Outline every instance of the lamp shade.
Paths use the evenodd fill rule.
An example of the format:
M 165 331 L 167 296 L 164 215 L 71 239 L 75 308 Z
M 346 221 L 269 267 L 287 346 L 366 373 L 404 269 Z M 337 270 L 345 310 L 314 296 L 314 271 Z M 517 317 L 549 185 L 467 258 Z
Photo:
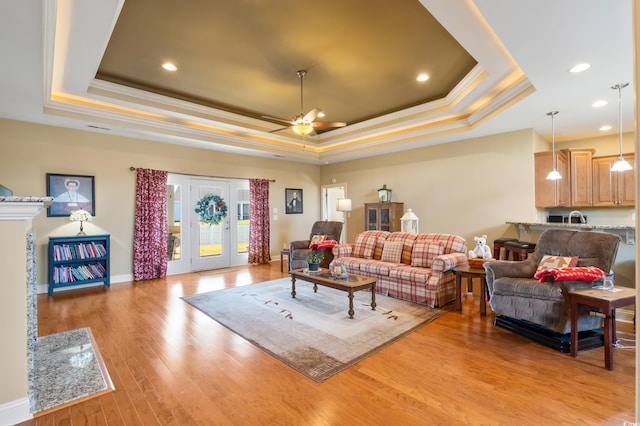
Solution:
M 348 212 L 352 211 L 352 200 L 350 199 L 345 198 L 341 199 L 337 199 L 337 206 L 336 211 Z

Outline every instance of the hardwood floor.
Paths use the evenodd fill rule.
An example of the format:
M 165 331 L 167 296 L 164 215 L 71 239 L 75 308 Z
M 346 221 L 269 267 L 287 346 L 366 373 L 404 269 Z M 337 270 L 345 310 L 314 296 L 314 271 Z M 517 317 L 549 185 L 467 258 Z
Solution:
M 109 291 L 101 287 L 64 292 L 38 298 L 39 334 L 44 335 L 82 327 L 90 327 L 117 390 L 23 423 L 29 425 L 141 424 L 146 425 L 249 425 L 266 424 L 285 425 L 434 424 L 513 425 L 604 424 L 617 425 L 634 421 L 635 381 L 635 349 L 614 349 L 614 371 L 604 370 L 603 348 L 582 352 L 574 359 L 493 326 L 491 314 L 482 319 L 476 311 L 450 312 L 390 346 L 320 384 L 301 375 L 182 301 L 179 297 L 285 277 L 277 261 L 269 265 L 243 267 L 218 273 L 194 273 L 141 282 L 114 284 Z M 632 333 L 632 326 L 621 324 L 618 331 Z

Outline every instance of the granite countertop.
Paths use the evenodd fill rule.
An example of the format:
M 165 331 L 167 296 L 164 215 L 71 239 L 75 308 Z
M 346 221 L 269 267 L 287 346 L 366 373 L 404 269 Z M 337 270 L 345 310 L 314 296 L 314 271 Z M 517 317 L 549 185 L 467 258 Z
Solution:
M 589 231 L 593 230 L 597 231 L 613 233 L 621 236 L 625 244 L 635 244 L 635 226 L 627 225 L 610 225 L 573 223 L 537 222 L 530 222 L 508 221 L 505 223 L 514 225 L 518 228 L 527 231 L 530 229 L 546 230 L 547 229 L 557 229 L 580 230 Z
M 0 202 L 37 202 L 42 203 L 49 204 L 53 201 L 53 197 L 41 196 L 0 196 Z

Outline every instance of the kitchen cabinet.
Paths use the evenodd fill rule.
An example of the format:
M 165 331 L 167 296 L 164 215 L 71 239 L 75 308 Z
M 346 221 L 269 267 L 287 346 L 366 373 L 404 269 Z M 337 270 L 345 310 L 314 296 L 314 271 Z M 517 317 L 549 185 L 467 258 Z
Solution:
M 593 149 L 571 149 L 562 151 L 567 153 L 569 160 L 569 164 L 570 206 L 589 206 L 593 205 L 592 191 L 593 179 L 592 159 L 594 151 Z
M 364 208 L 365 230 L 379 230 L 393 232 L 401 231 L 401 223 L 400 219 L 404 213 L 404 203 L 390 202 L 392 203 L 365 203 Z
M 592 163 L 593 149 L 568 149 L 556 151 L 556 166 L 563 179 L 555 181 L 546 180 L 546 176 L 553 167 L 553 159 L 552 152 L 540 152 L 534 154 L 535 188 L 535 203 L 537 208 L 562 207 L 584 207 L 593 205 L 592 182 Z
M 604 157 L 594 157 L 592 162 L 593 176 L 593 206 L 627 206 L 631 207 L 635 206 L 635 193 L 634 170 L 623 172 L 612 172 L 610 169 L 619 156 L 608 156 Z M 634 163 L 634 154 L 626 154 L 622 156 L 633 165 Z
M 556 151 L 556 168 L 563 178 L 559 180 L 547 180 L 546 176 L 553 168 L 553 152 L 539 152 L 534 154 L 535 184 L 535 205 L 540 208 L 551 207 L 569 206 L 569 183 L 568 179 L 569 173 L 569 164 L 566 152 L 560 151 Z

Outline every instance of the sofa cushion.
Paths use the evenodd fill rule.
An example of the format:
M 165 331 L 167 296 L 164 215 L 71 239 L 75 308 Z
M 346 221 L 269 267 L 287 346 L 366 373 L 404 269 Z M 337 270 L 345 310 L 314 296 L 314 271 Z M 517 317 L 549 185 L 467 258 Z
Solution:
M 353 255 L 357 257 L 368 259 L 372 259 L 373 257 L 375 245 L 376 245 L 377 237 L 372 234 L 362 233 L 357 235 Z
M 416 241 L 414 244 L 411 259 L 411 266 L 429 268 L 432 266 L 432 262 L 434 258 L 443 254 L 444 249 L 441 243 L 433 241 Z
M 556 285 L 552 285 L 547 283 L 540 283 L 537 279 L 533 278 L 502 277 L 497 279 L 493 282 L 493 293 L 497 295 L 522 297 L 527 298 L 531 298 L 543 300 L 554 300 L 561 301 L 564 299 L 561 287 Z M 519 303 L 515 299 L 513 303 Z
M 381 257 L 381 261 L 385 262 L 396 263 L 396 264 L 400 263 L 402 254 L 403 246 L 403 242 L 399 241 L 384 241 L 383 249 Z
M 371 276 L 377 276 L 384 277 L 389 276 L 390 271 L 397 267 L 399 265 L 396 263 L 392 263 L 375 260 L 370 260 L 368 261 L 364 261 L 360 263 L 360 271 L 366 275 Z
M 544 255 L 541 260 L 538 266 L 537 271 L 541 271 L 545 269 L 552 268 L 575 267 L 578 262 L 578 256 L 562 256 Z
M 310 241 L 309 248 L 314 248 L 313 246 L 317 245 L 318 244 L 326 239 L 326 235 L 318 234 L 314 235 L 313 235 Z
M 427 282 L 428 279 L 431 274 L 431 270 L 427 268 L 420 267 L 406 266 L 399 266 L 390 270 L 389 277 L 403 281 L 423 284 Z
M 402 250 L 401 258 L 400 262 L 406 265 L 411 265 L 411 255 L 415 239 L 416 239 L 416 234 L 405 232 L 393 232 L 387 237 L 385 242 L 387 241 L 402 242 L 403 245 Z

